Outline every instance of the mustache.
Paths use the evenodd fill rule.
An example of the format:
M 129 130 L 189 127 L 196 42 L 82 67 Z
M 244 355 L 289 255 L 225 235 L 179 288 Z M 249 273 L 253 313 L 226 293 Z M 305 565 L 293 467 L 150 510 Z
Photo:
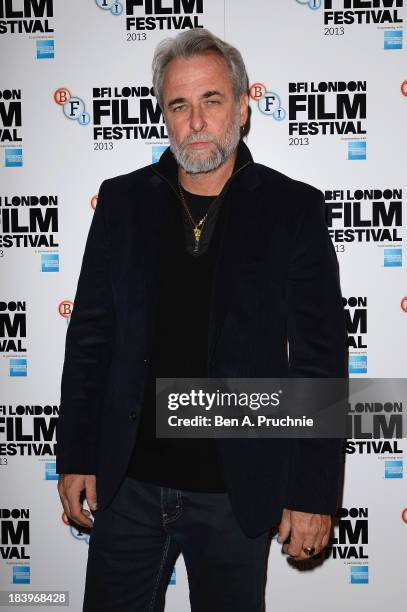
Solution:
M 212 136 L 205 134 L 192 134 L 188 136 L 180 143 L 181 148 L 189 144 L 191 144 L 195 142 L 215 142 L 214 138 Z

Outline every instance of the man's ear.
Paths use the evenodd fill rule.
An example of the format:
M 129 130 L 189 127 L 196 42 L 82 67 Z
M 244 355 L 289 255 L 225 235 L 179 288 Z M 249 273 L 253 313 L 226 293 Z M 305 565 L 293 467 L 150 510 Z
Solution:
M 241 95 L 240 100 L 240 123 L 241 127 L 245 126 L 246 123 L 248 119 L 248 106 L 249 100 L 248 95 L 249 94 L 245 93 Z

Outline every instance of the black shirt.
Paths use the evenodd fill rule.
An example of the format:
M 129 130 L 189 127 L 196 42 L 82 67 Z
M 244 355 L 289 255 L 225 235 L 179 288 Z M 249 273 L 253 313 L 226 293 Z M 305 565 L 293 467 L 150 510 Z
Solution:
M 210 492 L 225 492 L 225 487 L 215 439 L 155 439 L 155 377 L 182 378 L 207 378 L 208 328 L 213 278 L 221 231 L 222 205 L 222 196 L 199 196 L 184 191 L 184 197 L 193 218 L 196 223 L 208 212 L 201 234 L 198 253 L 194 252 L 195 242 L 192 224 L 180 200 L 178 213 L 184 217 L 184 244 L 175 244 L 173 238 L 177 233 L 168 228 L 161 257 L 160 287 L 154 326 L 154 339 L 151 360 L 151 369 L 147 380 L 137 441 L 130 462 L 127 475 L 142 481 L 183 490 Z
M 202 231 L 199 243 L 199 250 L 195 253 L 195 240 L 193 232 L 193 226 L 183 206 L 182 209 L 184 218 L 185 238 L 185 243 L 186 249 L 193 257 L 197 257 L 203 254 L 207 249 L 210 243 L 216 223 L 220 206 L 224 192 L 218 196 L 205 196 L 193 194 L 182 189 L 188 208 L 195 223 L 199 221 L 207 214 L 205 221 L 202 226 Z

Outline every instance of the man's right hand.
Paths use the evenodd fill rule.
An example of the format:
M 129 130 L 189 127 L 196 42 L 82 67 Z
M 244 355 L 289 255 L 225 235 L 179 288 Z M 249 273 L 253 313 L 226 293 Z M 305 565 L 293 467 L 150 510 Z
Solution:
M 90 511 L 84 510 L 80 499 L 81 494 L 84 489 L 87 502 L 91 510 L 94 511 L 97 509 L 96 484 L 96 475 L 63 474 L 59 476 L 58 486 L 58 490 L 63 507 L 66 515 L 76 523 L 86 527 L 92 527 L 93 523 L 90 518 Z

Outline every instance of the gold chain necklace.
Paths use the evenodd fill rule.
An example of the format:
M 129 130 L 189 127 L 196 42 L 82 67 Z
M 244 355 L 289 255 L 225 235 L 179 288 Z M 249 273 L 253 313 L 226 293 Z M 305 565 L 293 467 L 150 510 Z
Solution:
M 193 232 L 195 240 L 194 252 L 199 252 L 199 243 L 203 227 L 208 215 L 210 207 L 216 202 L 220 194 L 211 202 L 206 213 L 202 219 L 197 223 L 195 222 L 187 205 L 180 182 L 178 180 L 178 188 L 181 200 L 193 228 Z

